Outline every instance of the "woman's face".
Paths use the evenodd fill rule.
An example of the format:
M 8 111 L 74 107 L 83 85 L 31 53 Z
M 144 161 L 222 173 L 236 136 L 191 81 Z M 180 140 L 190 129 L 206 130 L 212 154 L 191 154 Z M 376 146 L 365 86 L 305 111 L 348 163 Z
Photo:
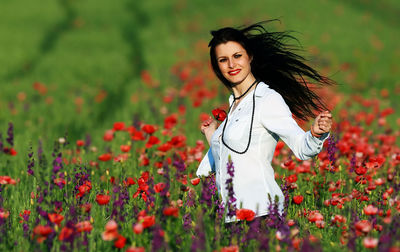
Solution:
M 229 41 L 229 42 L 217 45 L 215 48 L 215 53 L 219 68 L 223 76 L 230 82 L 234 85 L 242 83 L 249 75 L 251 73 L 251 69 L 250 64 L 252 59 L 249 56 L 244 48 L 237 42 L 233 41 Z

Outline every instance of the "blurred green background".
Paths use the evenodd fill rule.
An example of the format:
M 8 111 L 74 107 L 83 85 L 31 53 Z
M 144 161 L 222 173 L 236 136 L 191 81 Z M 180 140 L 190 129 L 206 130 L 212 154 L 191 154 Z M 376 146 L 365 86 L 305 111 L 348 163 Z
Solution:
M 277 17 L 281 21 L 270 23 L 267 28 L 278 31 L 292 30 L 304 49 L 304 56 L 310 60 L 310 64 L 339 83 L 338 90 L 347 94 L 361 94 L 367 97 L 379 97 L 383 88 L 389 97 L 384 105 L 399 109 L 400 82 L 397 77 L 399 70 L 400 47 L 398 41 L 400 37 L 400 2 L 395 0 L 319 0 L 291 1 L 287 0 L 241 1 L 236 0 L 224 1 L 196 0 L 147 1 L 123 0 L 116 1 L 102 0 L 44 0 L 40 1 L 20 0 L 1 0 L 0 5 L 0 86 L 0 129 L 4 138 L 8 123 L 13 121 L 17 134 L 16 145 L 29 141 L 36 142 L 38 138 L 51 141 L 67 132 L 72 139 L 82 138 L 87 134 L 103 134 L 104 130 L 112 127 L 114 121 L 131 122 L 134 116 L 148 123 L 161 123 L 163 119 L 154 113 L 154 109 L 164 105 L 160 95 L 172 88 L 179 89 L 181 84 L 171 75 L 171 67 L 178 63 L 183 64 L 193 61 L 208 62 L 207 44 L 210 39 L 209 31 L 225 26 L 239 26 Z M 210 112 L 214 105 L 226 102 L 226 96 L 221 95 L 211 102 L 207 102 L 197 108 L 188 108 L 193 119 L 197 122 L 200 112 Z M 161 84 L 155 88 L 146 87 L 140 75 L 144 69 L 150 72 L 152 78 Z M 188 136 L 189 142 L 201 137 L 197 130 L 197 124 L 186 125 L 186 130 L 196 132 Z M 219 86 L 219 90 L 224 90 L 215 79 L 209 84 Z

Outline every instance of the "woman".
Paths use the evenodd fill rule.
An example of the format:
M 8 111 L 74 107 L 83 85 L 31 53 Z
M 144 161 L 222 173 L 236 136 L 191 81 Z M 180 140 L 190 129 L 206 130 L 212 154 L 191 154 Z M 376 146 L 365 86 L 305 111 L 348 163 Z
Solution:
M 330 80 L 320 75 L 313 69 L 304 63 L 304 58 L 292 52 L 290 47 L 281 42 L 285 39 L 294 38 L 284 32 L 267 32 L 260 22 L 242 29 L 226 28 L 211 32 L 213 37 L 209 43 L 211 63 L 215 74 L 232 93 L 229 99 L 230 108 L 226 118 L 219 126 L 217 122 L 211 118 L 202 124 L 201 130 L 207 139 L 210 148 L 200 164 L 196 174 L 200 176 L 208 176 L 210 172 L 215 172 L 217 188 L 223 200 L 227 202 L 228 192 L 226 188 L 225 181 L 231 177 L 227 170 L 228 159 L 231 158 L 234 168 L 233 189 L 236 200 L 236 208 L 244 208 L 253 210 L 258 217 L 268 214 L 269 199 L 279 198 L 278 208 L 282 213 L 284 198 L 283 193 L 274 178 L 274 172 L 271 163 L 278 139 L 282 139 L 299 159 L 306 160 L 318 154 L 321 150 L 324 140 L 328 137 L 332 122 L 332 116 L 315 93 L 308 89 L 304 76 L 320 84 L 333 84 Z M 304 132 L 292 117 L 292 112 L 296 117 L 304 120 L 315 116 L 313 110 L 324 111 L 317 115 L 310 131 Z M 236 217 L 227 215 L 226 222 L 234 221 Z

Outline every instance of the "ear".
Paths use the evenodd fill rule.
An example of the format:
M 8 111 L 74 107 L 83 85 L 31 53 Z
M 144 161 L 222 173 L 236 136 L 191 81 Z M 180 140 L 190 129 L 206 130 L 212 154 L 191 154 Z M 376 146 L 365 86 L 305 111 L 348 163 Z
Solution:
M 250 58 L 250 64 L 252 62 L 253 58 L 253 56 L 251 54 L 250 56 L 249 60 Z

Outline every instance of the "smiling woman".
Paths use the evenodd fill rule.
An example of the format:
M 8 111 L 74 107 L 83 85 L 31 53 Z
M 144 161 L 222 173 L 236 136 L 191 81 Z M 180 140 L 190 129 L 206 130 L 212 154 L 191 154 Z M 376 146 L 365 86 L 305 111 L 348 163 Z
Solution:
M 275 148 L 280 138 L 291 148 L 296 157 L 303 160 L 311 158 L 318 154 L 321 150 L 324 140 L 328 137 L 332 122 L 332 116 L 316 94 L 310 91 L 304 78 L 309 78 L 320 84 L 330 84 L 334 82 L 320 75 L 315 70 L 304 63 L 304 59 L 291 51 L 282 41 L 292 37 L 283 32 L 270 33 L 259 23 L 241 29 L 237 29 L 228 27 L 212 32 L 213 37 L 209 44 L 211 62 L 214 72 L 221 81 L 232 93 L 229 99 L 230 107 L 225 119 L 220 125 L 211 118 L 203 123 L 201 130 L 208 140 L 210 148 L 197 169 L 197 176 L 208 176 L 210 172 L 215 172 L 216 184 L 219 192 L 228 209 L 235 209 L 239 208 L 253 211 L 257 217 L 269 214 L 272 202 L 268 199 L 278 199 L 278 208 L 282 214 L 284 197 L 280 188 L 274 178 L 274 171 L 271 164 Z M 311 116 L 316 118 L 310 130 L 305 132 L 300 128 L 292 117 L 292 113 L 300 119 L 306 119 Z M 225 222 L 231 222 L 240 218 L 229 210 Z M 314 110 L 318 111 L 319 115 L 314 115 Z
M 215 50 L 219 68 L 224 78 L 228 80 L 233 86 L 241 83 L 248 78 L 254 81 L 255 79 L 251 72 L 250 64 L 252 59 L 247 53 L 245 49 L 238 43 L 234 41 L 229 41 L 229 42 L 216 46 Z

